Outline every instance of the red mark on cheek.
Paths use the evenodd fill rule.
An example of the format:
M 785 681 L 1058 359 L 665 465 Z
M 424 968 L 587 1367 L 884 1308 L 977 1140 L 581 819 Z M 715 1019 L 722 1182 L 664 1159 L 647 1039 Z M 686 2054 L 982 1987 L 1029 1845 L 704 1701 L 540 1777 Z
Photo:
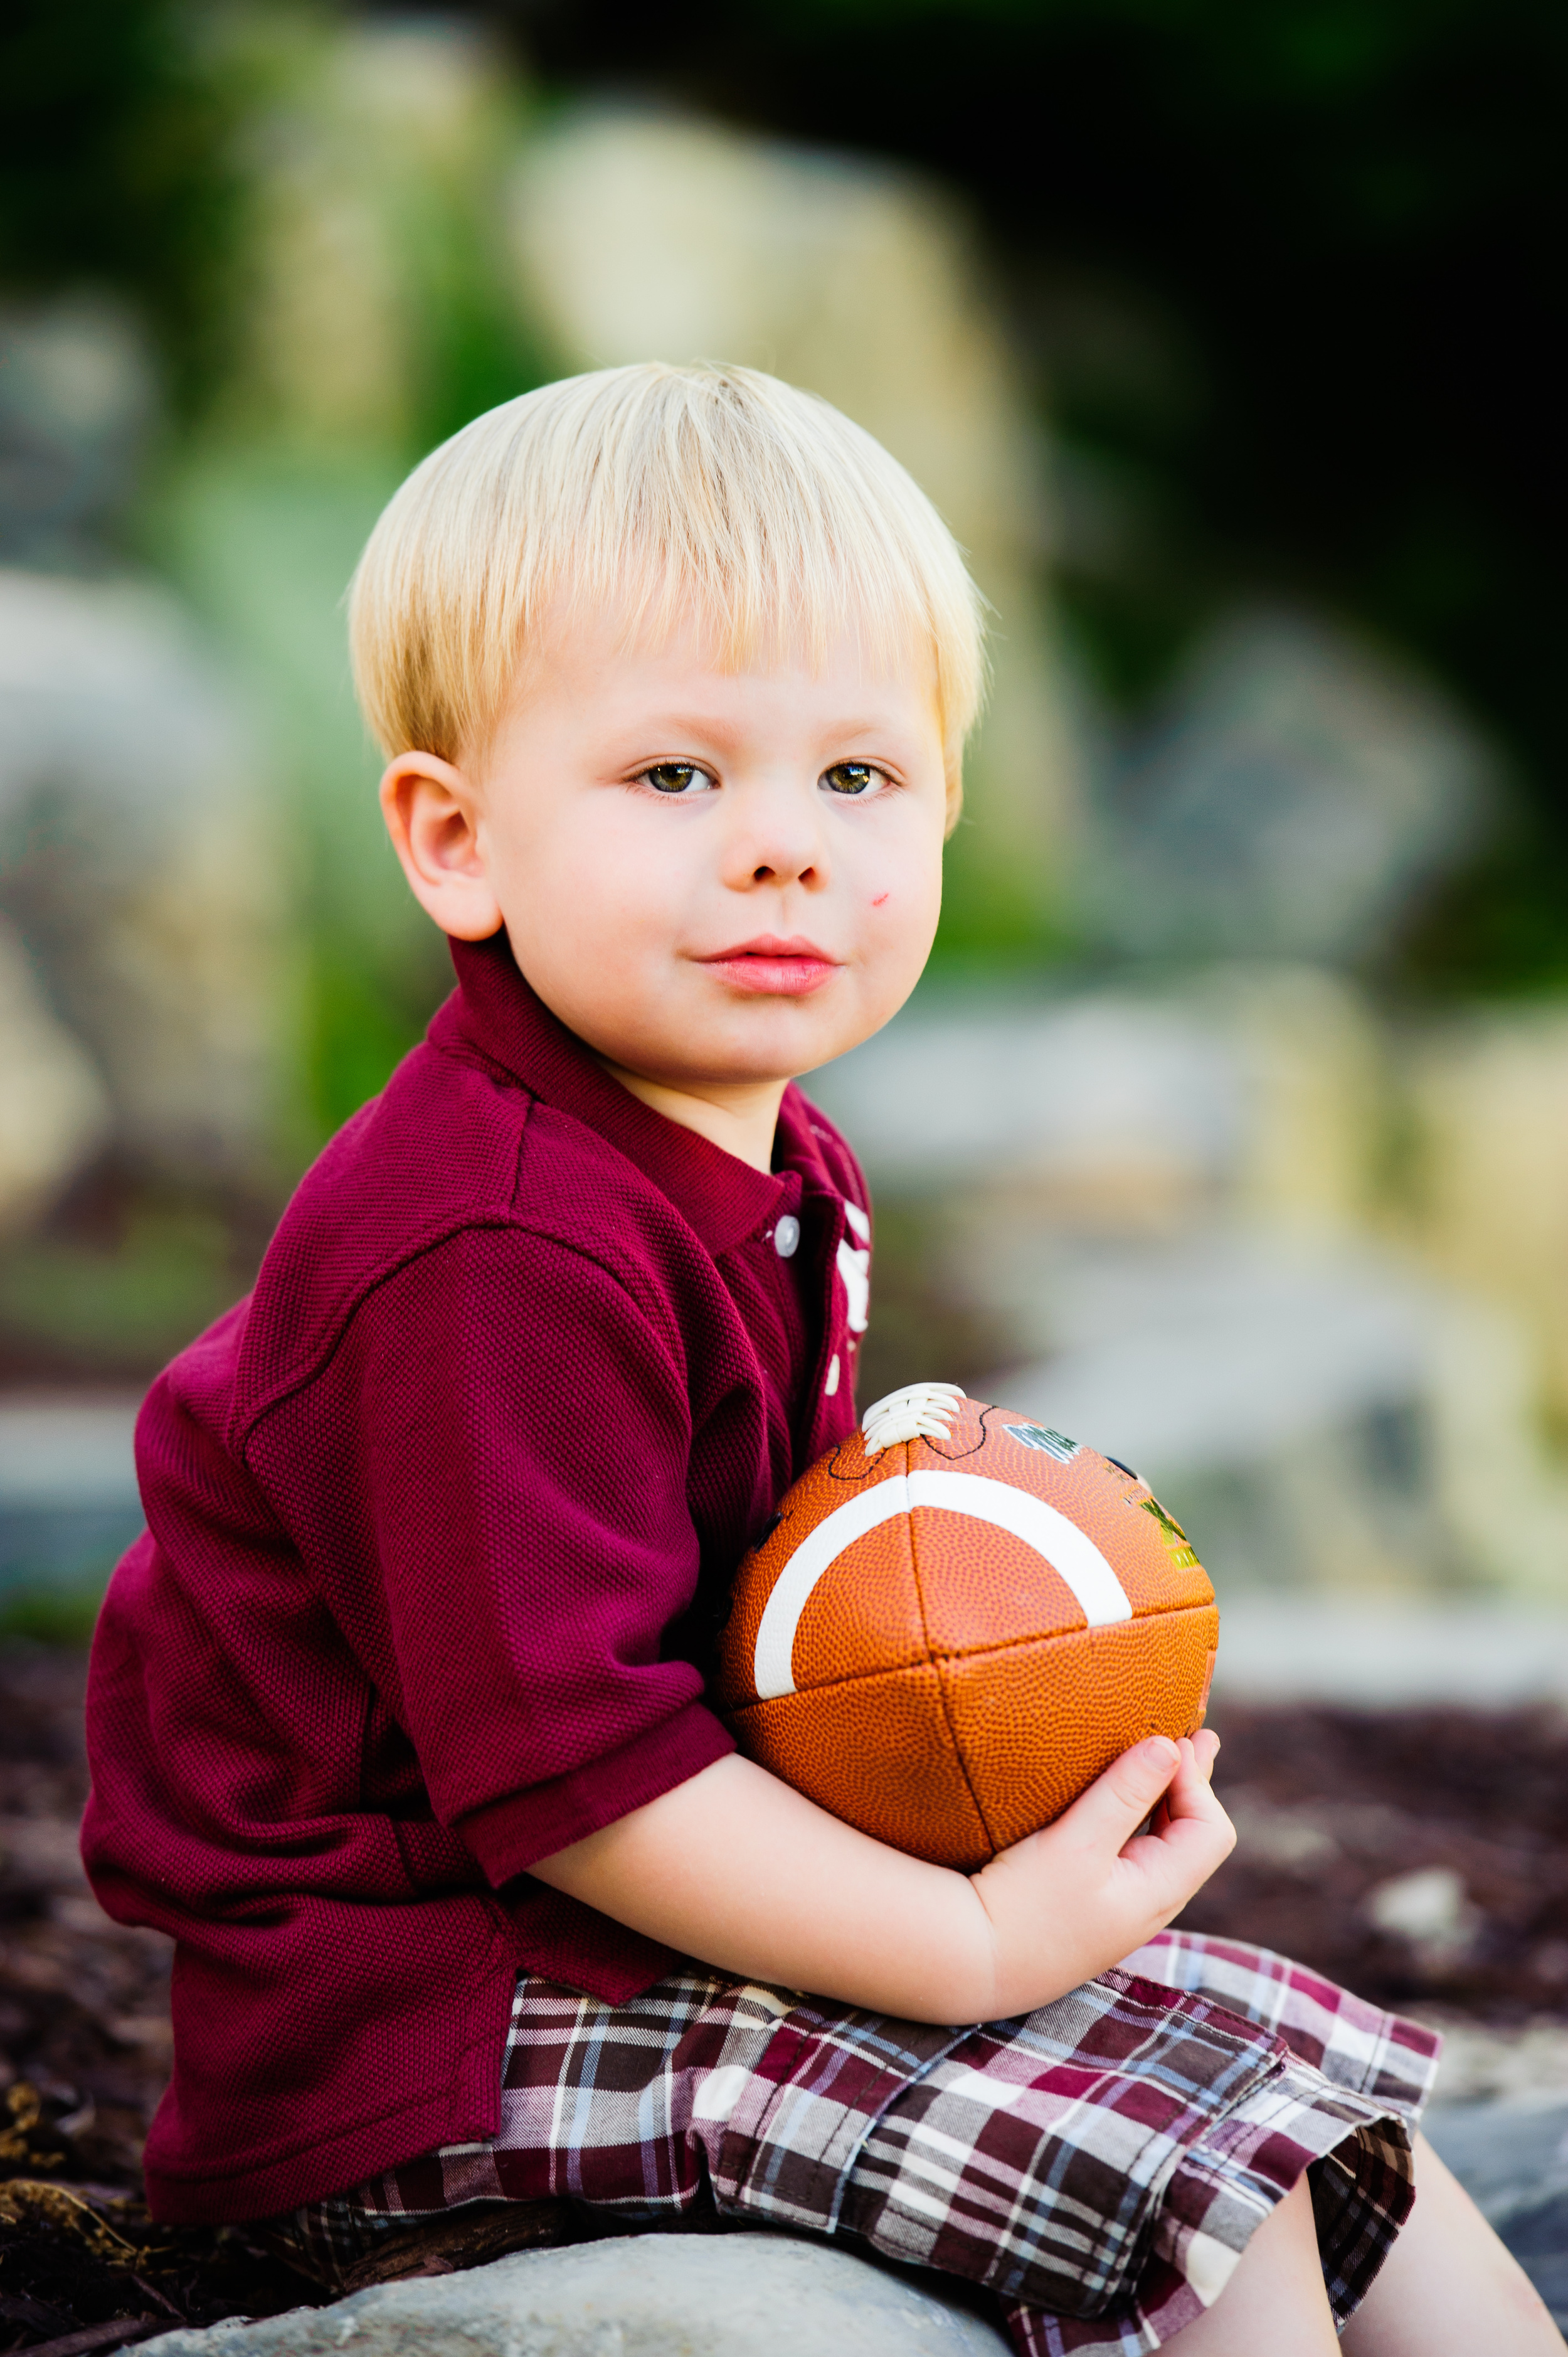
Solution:
M 890 896 L 888 892 L 885 891 L 875 897 L 871 904 L 875 908 L 878 908 L 885 904 Z

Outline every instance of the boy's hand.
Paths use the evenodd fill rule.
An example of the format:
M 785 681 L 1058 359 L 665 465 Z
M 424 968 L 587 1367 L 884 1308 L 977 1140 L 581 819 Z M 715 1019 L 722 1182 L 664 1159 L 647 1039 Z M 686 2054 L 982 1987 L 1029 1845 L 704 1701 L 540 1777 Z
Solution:
M 994 2018 L 1027 2011 L 1090 1978 L 1137 1947 L 1172 1920 L 1229 1855 L 1237 1836 L 1208 1783 L 1219 1738 L 1203 1731 L 1191 1739 L 1150 1738 L 1122 1756 L 1058 1820 L 995 1857 L 972 1882 L 992 1927 L 996 1973 Z

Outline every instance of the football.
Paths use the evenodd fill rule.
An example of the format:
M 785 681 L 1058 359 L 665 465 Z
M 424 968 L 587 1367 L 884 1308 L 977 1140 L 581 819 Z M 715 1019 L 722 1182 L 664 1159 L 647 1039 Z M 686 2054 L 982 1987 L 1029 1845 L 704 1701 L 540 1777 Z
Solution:
M 1138 1477 L 1119 1462 L 1019 1414 L 966 1398 L 954 1385 L 918 1384 L 875 1404 L 853 1437 L 809 1469 L 787 1494 L 769 1531 L 741 1564 L 720 1645 L 719 1697 L 744 1752 L 825 1808 L 887 1845 L 966 1872 L 1051 1820 L 1122 1751 L 1149 1734 L 1189 1735 L 1202 1724 L 1216 1653 L 1219 1616 L 1211 1585 L 1184 1532 Z

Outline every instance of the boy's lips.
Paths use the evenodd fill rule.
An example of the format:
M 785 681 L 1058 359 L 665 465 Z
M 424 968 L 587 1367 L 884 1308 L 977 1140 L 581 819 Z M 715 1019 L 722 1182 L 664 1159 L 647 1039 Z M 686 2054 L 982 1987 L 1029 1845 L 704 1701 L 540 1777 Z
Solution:
M 804 996 L 822 986 L 838 969 L 838 962 L 804 937 L 760 936 L 696 961 L 734 988 L 758 995 Z

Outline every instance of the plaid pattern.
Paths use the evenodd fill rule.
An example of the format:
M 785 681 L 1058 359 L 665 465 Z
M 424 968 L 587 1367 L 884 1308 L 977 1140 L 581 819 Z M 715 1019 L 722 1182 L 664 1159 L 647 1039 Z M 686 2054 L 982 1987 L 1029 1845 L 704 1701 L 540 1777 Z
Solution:
M 470 2202 L 560 2198 L 588 2207 L 599 2230 L 733 2223 L 816 2233 L 963 2278 L 993 2296 L 1021 2357 L 1144 2357 L 1213 2304 L 1256 2227 L 1309 2168 L 1328 2296 L 1341 2323 L 1363 2297 L 1412 2202 L 1410 2132 L 1428 2092 L 1438 2040 L 1426 2029 L 1386 2014 L 1267 1951 L 1170 1932 L 1057 2003 L 1014 2021 L 957 2030 L 889 2019 L 787 1991 L 692 1971 L 616 2007 L 530 1976 L 519 1981 L 503 2065 L 501 2127 L 493 2140 L 435 2152 L 278 2222 L 318 2265 L 349 2266 L 396 2226 Z

